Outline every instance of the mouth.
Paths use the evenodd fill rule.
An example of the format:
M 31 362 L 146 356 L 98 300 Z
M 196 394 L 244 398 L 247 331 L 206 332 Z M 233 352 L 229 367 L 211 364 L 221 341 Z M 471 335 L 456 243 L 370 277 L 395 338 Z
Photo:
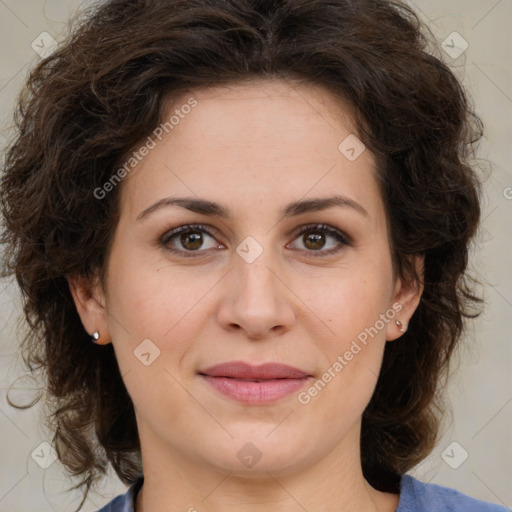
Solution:
M 267 363 L 257 366 L 238 361 L 233 361 L 214 366 L 198 372 L 201 377 L 216 391 L 236 401 L 251 404 L 266 404 L 275 402 L 300 389 L 312 376 L 303 370 L 279 363 Z

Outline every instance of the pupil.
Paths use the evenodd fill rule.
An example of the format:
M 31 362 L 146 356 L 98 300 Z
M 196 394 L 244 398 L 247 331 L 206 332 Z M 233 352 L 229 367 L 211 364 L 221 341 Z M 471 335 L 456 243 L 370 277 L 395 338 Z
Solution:
M 202 243 L 202 235 L 198 233 L 186 233 L 188 234 L 183 234 L 181 237 L 181 241 L 184 247 L 188 249 L 197 249 L 201 247 Z M 187 243 L 190 239 L 191 243 Z
M 322 234 L 310 234 L 306 236 L 306 241 L 305 245 L 308 246 L 308 242 L 312 242 L 313 246 L 308 248 L 315 249 L 320 249 L 323 245 L 324 240 L 324 235 Z

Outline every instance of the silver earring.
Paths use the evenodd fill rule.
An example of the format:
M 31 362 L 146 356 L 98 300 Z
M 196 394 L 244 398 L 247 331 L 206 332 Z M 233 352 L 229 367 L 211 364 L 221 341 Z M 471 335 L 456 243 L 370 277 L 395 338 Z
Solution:
M 96 331 L 92 334 L 93 342 L 97 343 L 96 342 L 99 340 L 100 336 L 99 332 L 97 331 Z
M 399 328 L 400 332 L 405 332 L 406 330 L 403 326 L 401 322 L 398 320 L 396 320 L 396 324 Z

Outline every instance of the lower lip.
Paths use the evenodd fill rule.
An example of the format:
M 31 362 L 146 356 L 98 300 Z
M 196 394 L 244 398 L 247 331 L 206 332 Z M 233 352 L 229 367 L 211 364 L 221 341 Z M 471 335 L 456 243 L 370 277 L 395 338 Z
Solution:
M 222 394 L 240 402 L 254 404 L 265 404 L 274 402 L 299 390 L 310 379 L 307 376 L 302 378 L 291 379 L 280 379 L 268 380 L 257 382 L 225 377 L 214 377 L 203 375 L 201 376 L 215 389 Z

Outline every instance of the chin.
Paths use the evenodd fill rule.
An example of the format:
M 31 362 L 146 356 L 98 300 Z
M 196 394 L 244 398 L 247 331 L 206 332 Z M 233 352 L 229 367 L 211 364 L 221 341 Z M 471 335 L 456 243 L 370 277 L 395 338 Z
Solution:
M 247 428 L 241 431 L 239 436 L 234 430 L 227 429 L 234 437 L 227 442 L 217 442 L 212 448 L 209 463 L 224 471 L 229 471 L 232 475 L 247 478 L 268 478 L 269 471 L 273 476 L 284 475 L 294 472 L 302 466 L 308 465 L 314 457 L 311 453 L 312 446 L 311 439 L 295 434 L 278 435 L 276 431 L 270 434 L 276 426 L 261 425 L 260 428 L 252 428 L 252 435 L 248 435 Z

